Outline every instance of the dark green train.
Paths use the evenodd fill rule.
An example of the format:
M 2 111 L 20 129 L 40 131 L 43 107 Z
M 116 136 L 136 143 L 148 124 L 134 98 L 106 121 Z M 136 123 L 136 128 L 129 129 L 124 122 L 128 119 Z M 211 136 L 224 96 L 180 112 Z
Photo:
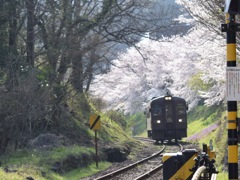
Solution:
M 148 137 L 154 140 L 157 142 L 161 141 L 163 143 L 164 140 L 169 140 L 170 142 L 173 138 L 176 142 L 182 138 L 187 136 L 187 111 L 188 107 L 186 102 L 185 99 L 179 97 L 175 97 L 170 95 L 154 98 L 152 99 L 149 105 L 146 113 L 147 117 L 147 129 Z

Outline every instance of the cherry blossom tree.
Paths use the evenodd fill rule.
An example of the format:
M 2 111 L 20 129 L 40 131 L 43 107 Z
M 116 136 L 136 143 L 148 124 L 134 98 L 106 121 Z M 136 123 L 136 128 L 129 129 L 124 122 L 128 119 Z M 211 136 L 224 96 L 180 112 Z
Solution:
M 214 28 L 210 28 L 203 23 L 199 23 L 199 18 L 194 20 L 186 14 L 178 16 L 178 21 L 182 21 L 195 26 L 185 34 L 179 34 L 171 37 L 163 38 L 159 41 L 151 40 L 147 38 L 143 38 L 137 45 L 138 49 L 133 48 L 129 48 L 127 52 L 119 53 L 118 57 L 113 61 L 111 70 L 106 74 L 96 76 L 94 80 L 92 90 L 93 94 L 102 98 L 109 103 L 109 108 L 120 109 L 132 113 L 143 109 L 146 103 L 148 103 L 152 97 L 161 96 L 165 94 L 167 90 L 171 91 L 173 95 L 185 98 L 188 102 L 190 108 L 196 106 L 201 99 L 207 105 L 219 104 L 224 100 L 225 96 L 225 38 Z M 209 18 L 206 12 L 202 12 L 198 17 L 202 17 Z M 194 13 L 199 11 L 204 7 L 196 6 Z M 189 4 L 183 4 L 188 7 Z M 179 0 L 179 3 L 184 2 Z M 211 23 L 216 23 L 216 20 Z
M 195 106 L 202 97 L 208 105 L 220 103 L 224 99 L 225 93 L 225 40 L 214 32 L 210 32 L 207 28 L 199 26 L 192 29 L 189 33 L 184 36 L 179 36 L 163 39 L 161 42 L 150 40 L 146 38 L 137 44 L 141 52 L 141 54 L 134 48 L 130 48 L 126 53 L 119 54 L 118 58 L 114 61 L 110 72 L 106 74 L 97 76 L 94 81 L 93 90 L 97 96 L 101 97 L 108 102 L 111 108 L 122 109 L 128 112 L 133 112 L 142 110 L 144 106 L 152 97 L 164 95 L 168 88 L 175 96 L 179 96 L 185 98 L 189 103 L 191 107 Z M 199 77 L 203 84 L 209 85 L 205 90 L 197 89 L 193 89 L 189 84 L 192 77 L 197 74 L 201 75 Z

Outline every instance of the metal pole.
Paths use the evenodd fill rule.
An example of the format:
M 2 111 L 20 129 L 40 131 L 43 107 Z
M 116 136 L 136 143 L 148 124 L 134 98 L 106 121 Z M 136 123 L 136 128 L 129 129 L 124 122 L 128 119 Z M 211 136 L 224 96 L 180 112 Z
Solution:
M 237 126 L 237 101 L 227 101 L 228 121 L 228 163 L 229 179 L 238 179 L 238 147 Z M 228 27 L 227 34 L 227 40 L 226 38 L 227 44 L 227 67 L 236 67 L 236 30 L 235 15 L 226 13 L 226 23 Z
M 97 136 L 97 130 L 95 130 L 95 145 L 96 159 L 96 166 L 98 169 L 98 149 Z

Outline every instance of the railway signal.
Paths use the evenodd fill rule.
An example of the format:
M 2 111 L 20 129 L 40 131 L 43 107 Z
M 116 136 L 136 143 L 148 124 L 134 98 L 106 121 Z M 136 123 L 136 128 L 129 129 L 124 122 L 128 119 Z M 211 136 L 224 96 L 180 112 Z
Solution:
M 100 123 L 100 116 L 95 114 L 91 116 L 90 117 L 90 129 L 95 130 L 99 130 L 101 126 Z
M 99 130 L 101 126 L 100 125 L 100 115 L 94 114 L 95 115 L 91 115 L 90 118 L 89 123 L 90 121 L 90 128 L 91 130 L 95 130 L 95 148 L 96 156 L 95 154 L 96 158 L 96 166 L 98 169 L 98 149 L 97 140 L 98 142 L 97 135 L 97 130 Z
M 238 137 L 237 132 L 238 134 L 237 127 L 238 129 L 237 118 L 237 99 L 232 99 L 234 100 L 228 100 L 227 102 L 228 118 L 228 179 L 238 179 Z M 226 39 L 227 47 L 226 45 L 227 53 L 227 67 L 236 68 L 236 32 L 240 31 L 240 24 L 236 23 L 235 19 L 235 15 L 239 14 L 240 2 L 240 0 L 226 0 L 225 3 L 226 23 L 227 24 L 222 24 L 221 29 L 222 27 L 222 32 L 226 32 Z

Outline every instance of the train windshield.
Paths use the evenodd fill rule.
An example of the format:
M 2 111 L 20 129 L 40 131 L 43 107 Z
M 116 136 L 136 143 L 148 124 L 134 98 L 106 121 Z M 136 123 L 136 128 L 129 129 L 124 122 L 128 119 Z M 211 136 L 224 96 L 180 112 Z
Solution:
M 154 104 L 153 106 L 152 104 L 151 112 L 153 116 L 157 116 L 162 114 L 162 107 L 160 105 L 156 104 Z
M 178 103 L 176 106 L 177 113 L 178 115 L 182 115 L 186 114 L 186 109 L 185 104 L 181 103 Z
M 173 118 L 172 105 L 171 103 L 166 103 L 165 107 L 166 121 L 168 123 L 172 123 L 173 122 Z

